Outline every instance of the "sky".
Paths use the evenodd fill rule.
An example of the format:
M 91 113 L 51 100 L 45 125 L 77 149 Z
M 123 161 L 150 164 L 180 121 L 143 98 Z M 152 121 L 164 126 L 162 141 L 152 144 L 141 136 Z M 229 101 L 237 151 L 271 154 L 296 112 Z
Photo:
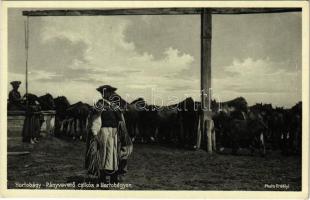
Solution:
M 141 16 L 117 16 L 29 17 L 29 54 L 28 58 L 29 74 L 29 91 L 39 96 L 49 92 L 55 97 L 63 95 L 67 97 L 71 104 L 80 101 L 91 103 L 100 97 L 96 90 L 98 86 L 108 84 L 118 88 L 117 92 L 125 99 L 130 102 L 139 97 L 143 97 L 148 103 L 163 104 L 171 104 L 180 101 L 189 96 L 199 101 L 200 86 L 200 15 L 179 15 L 167 16 L 143 15 Z M 213 15 L 212 22 L 212 55 L 211 59 L 212 73 L 212 89 L 213 97 L 219 101 L 224 101 L 243 96 L 250 105 L 257 103 L 271 103 L 276 106 L 292 107 L 301 97 L 301 13 L 278 13 L 277 14 Z M 21 15 L 22 9 L 10 9 L 9 13 L 8 26 L 8 59 L 9 81 L 16 80 L 22 81 L 20 92 L 25 94 L 25 68 L 24 25 L 25 17 Z M 12 86 L 8 85 L 9 91 Z

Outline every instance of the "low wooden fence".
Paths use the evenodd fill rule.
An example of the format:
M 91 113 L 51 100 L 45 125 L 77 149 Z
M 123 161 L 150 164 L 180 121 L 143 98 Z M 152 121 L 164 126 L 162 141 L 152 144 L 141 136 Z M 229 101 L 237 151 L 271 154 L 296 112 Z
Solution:
M 26 113 L 24 112 L 26 111 L 8 111 L 7 116 L 7 137 L 22 137 L 22 132 Z M 41 126 L 41 132 L 43 136 L 48 134 L 52 134 L 54 133 L 55 123 L 55 117 L 56 111 L 52 110 L 48 110 L 50 111 L 42 111 L 35 113 L 43 115 L 44 120 Z

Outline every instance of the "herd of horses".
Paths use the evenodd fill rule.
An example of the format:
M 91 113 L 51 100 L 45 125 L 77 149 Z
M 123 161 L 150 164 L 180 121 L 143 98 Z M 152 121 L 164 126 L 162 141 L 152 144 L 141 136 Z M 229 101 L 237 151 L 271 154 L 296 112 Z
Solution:
M 231 153 L 236 154 L 240 148 L 247 148 L 253 153 L 257 150 L 262 155 L 266 155 L 266 148 L 273 150 L 281 150 L 284 155 L 298 155 L 301 153 L 302 117 L 302 103 L 300 102 L 288 110 L 282 107 L 274 107 L 270 104 L 256 104 L 250 107 L 242 96 L 229 101 L 219 103 L 212 99 L 211 106 L 213 123 L 212 130 L 216 139 L 214 145 L 215 151 L 221 151 L 225 148 L 231 148 Z M 202 111 L 200 102 L 196 102 L 190 97 L 176 104 L 164 106 L 149 105 L 143 98 L 139 98 L 130 103 L 127 102 L 115 93 L 118 100 L 117 104 L 123 112 L 127 129 L 129 134 L 134 142 L 147 143 L 156 143 L 174 145 L 181 148 L 193 149 L 197 149 L 197 139 L 199 134 L 201 125 L 200 120 Z M 71 137 L 74 139 L 86 140 L 88 134 L 90 129 L 92 114 L 96 106 L 81 102 L 70 104 L 68 100 L 65 96 L 61 96 L 54 98 L 49 94 L 39 97 L 33 94 L 28 94 L 28 105 L 34 105 L 39 104 L 41 110 L 56 110 L 54 133 L 56 137 Z
M 302 102 L 299 102 L 289 109 L 285 109 L 282 107 L 274 107 L 270 104 L 266 104 L 258 103 L 252 106 L 248 106 L 244 98 L 237 98 L 237 99 L 223 103 L 223 108 L 213 118 L 218 140 L 220 140 L 222 146 L 229 146 L 232 148 L 232 152 L 235 153 L 241 147 L 249 147 L 252 152 L 255 148 L 259 149 L 261 154 L 265 156 L 266 148 L 273 150 L 281 150 L 282 154 L 287 155 L 300 155 L 302 150 L 301 146 L 302 142 Z

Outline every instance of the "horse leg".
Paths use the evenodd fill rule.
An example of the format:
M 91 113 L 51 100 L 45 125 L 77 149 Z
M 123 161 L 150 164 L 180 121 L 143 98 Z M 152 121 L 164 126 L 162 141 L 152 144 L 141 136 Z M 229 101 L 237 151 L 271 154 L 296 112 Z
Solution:
M 64 124 L 65 127 L 65 136 L 70 136 L 70 131 L 71 121 L 69 119 L 65 119 L 65 123 L 64 121 L 65 125 Z
M 211 133 L 212 142 L 212 146 L 214 151 L 217 151 L 216 142 L 216 134 L 214 128 Z
M 261 150 L 261 155 L 264 156 L 266 155 L 265 142 L 264 135 L 263 131 L 260 135 L 260 144 L 262 149 Z
M 87 116 L 85 119 L 85 117 L 81 119 L 80 127 L 81 133 L 81 140 L 85 141 L 86 139 L 86 130 Z
M 185 135 L 184 132 L 184 125 L 182 119 L 179 124 L 180 130 L 179 140 L 179 144 L 182 146 L 184 146 L 184 142 L 186 138 L 184 135 Z
M 137 124 L 135 128 L 134 135 L 133 133 L 132 140 L 135 141 L 137 137 L 141 134 L 141 128 L 140 124 Z
M 85 129 L 84 127 L 86 122 L 85 117 L 83 117 L 80 122 L 80 140 L 84 140 L 85 138 L 85 133 L 84 135 Z
M 74 141 L 76 139 L 75 134 L 76 133 L 75 128 L 75 123 L 76 125 L 75 120 L 74 117 L 71 122 L 71 127 L 70 134 L 72 137 Z
M 66 123 L 66 134 L 65 135 L 69 137 L 70 137 L 71 132 L 71 128 L 72 120 L 70 119 L 68 119 Z
M 81 118 L 77 118 L 76 121 L 77 122 L 76 127 L 76 132 L 77 136 L 81 141 L 82 139 L 82 128 L 81 127 L 83 122 L 81 121 L 84 120 L 80 117 Z
M 237 155 L 237 152 L 239 148 L 239 145 L 237 140 L 232 139 L 231 142 L 232 149 L 232 153 L 233 155 Z
M 55 136 L 57 137 L 61 135 L 63 130 L 63 121 L 58 118 L 56 118 L 55 121 Z
M 134 138 L 137 134 L 136 130 L 137 131 L 136 123 L 132 121 L 130 125 L 130 133 L 132 138 Z
M 49 123 L 50 127 L 49 132 L 51 135 L 54 135 L 55 131 L 55 118 L 53 115 L 50 119 Z
M 154 137 L 155 141 L 158 141 L 158 136 L 159 128 L 155 126 L 154 127 Z
M 80 118 L 76 118 L 75 123 L 75 134 L 77 139 L 81 139 L 81 132 L 80 127 L 81 119 Z
M 89 122 L 89 116 L 87 116 L 85 121 L 84 132 L 85 141 L 86 141 L 87 135 L 87 129 Z
M 145 128 L 145 124 L 142 124 L 141 129 L 140 138 L 141 136 L 141 143 L 145 143 L 145 130 L 146 132 Z

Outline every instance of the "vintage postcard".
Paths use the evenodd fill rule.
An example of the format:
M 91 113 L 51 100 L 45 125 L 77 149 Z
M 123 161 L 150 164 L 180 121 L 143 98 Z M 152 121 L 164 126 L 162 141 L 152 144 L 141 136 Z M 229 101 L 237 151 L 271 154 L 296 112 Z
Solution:
M 57 1 L 7 1 L 1 3 L 1 74 L 0 195 L 6 197 L 26 197 L 30 196 L 53 197 L 88 197 L 229 198 L 288 198 L 303 199 L 308 196 L 309 126 L 309 3 L 305 1 L 144 1 Z

